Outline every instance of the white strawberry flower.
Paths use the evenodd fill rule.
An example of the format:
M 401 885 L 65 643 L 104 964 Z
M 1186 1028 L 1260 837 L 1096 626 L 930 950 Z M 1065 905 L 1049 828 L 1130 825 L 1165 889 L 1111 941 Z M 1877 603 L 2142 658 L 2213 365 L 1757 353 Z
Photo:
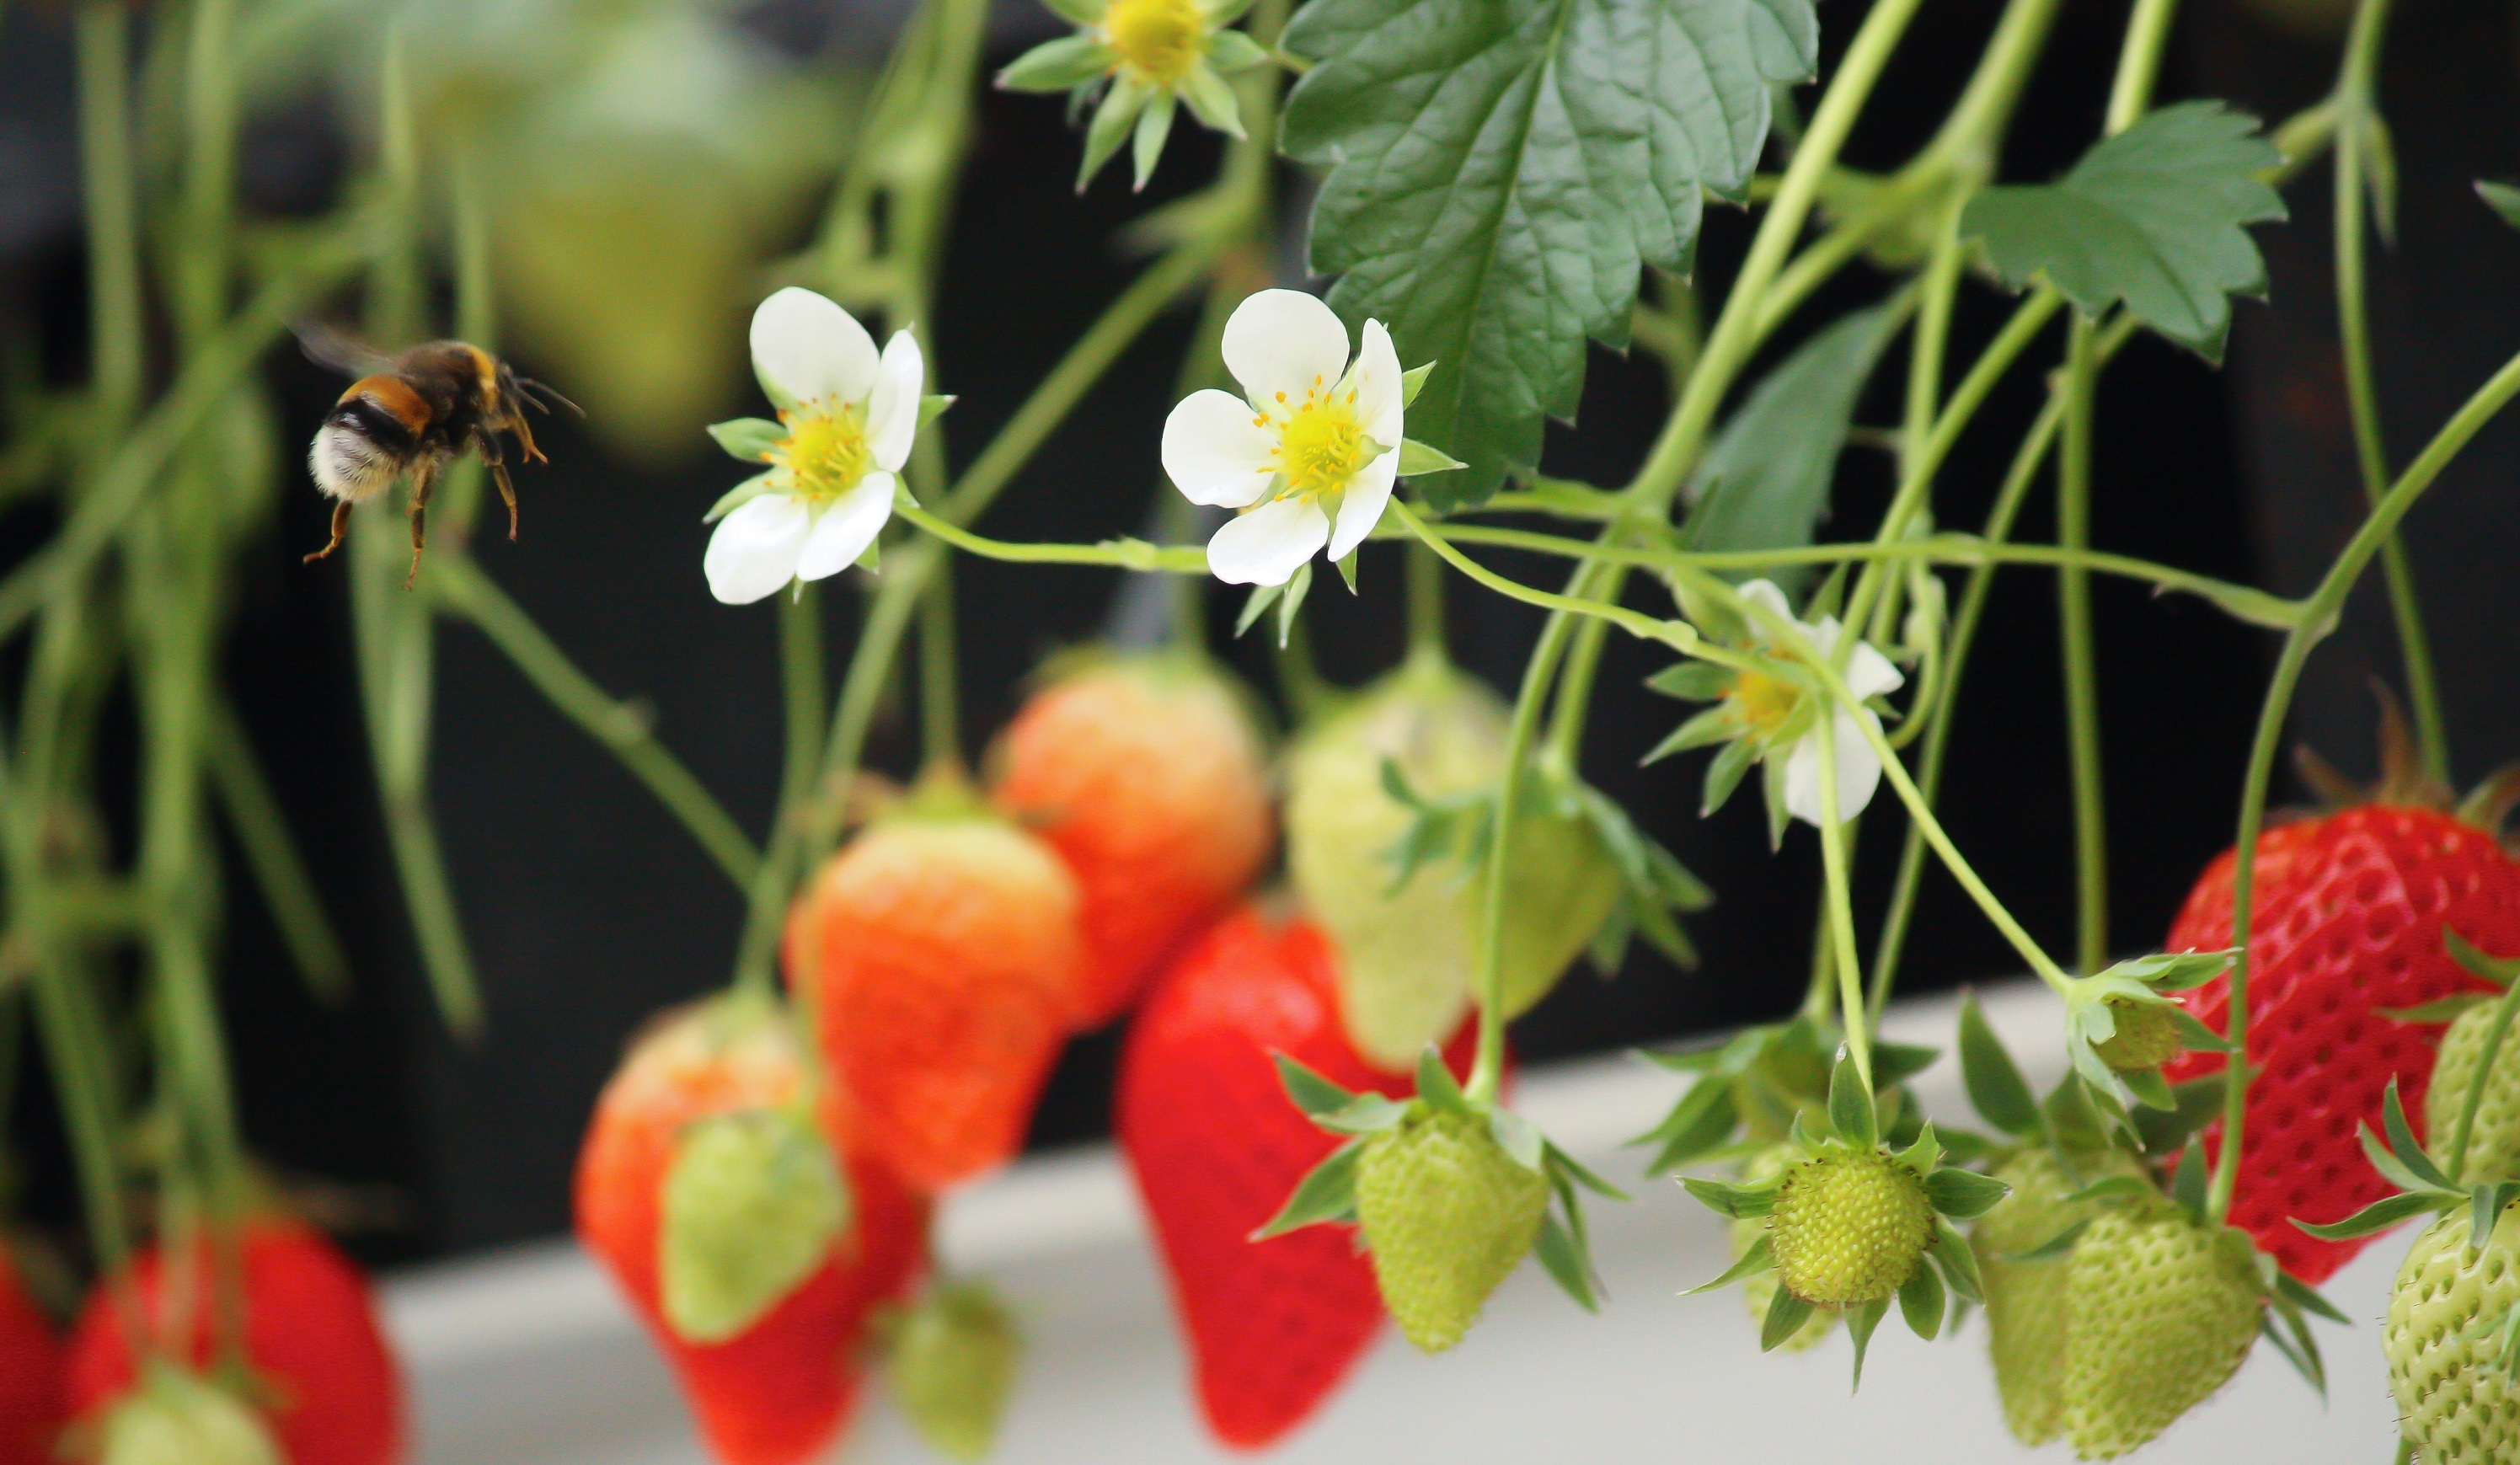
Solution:
M 1204 389 L 1181 401 L 1167 419 L 1160 456 L 1171 481 L 1193 503 L 1242 511 L 1208 543 L 1208 567 L 1225 583 L 1282 585 L 1318 552 L 1336 562 L 1355 550 L 1378 521 L 1388 502 L 1401 462 L 1406 385 L 1390 336 L 1378 321 L 1368 320 L 1353 363 L 1345 327 L 1324 302 L 1305 292 L 1273 289 L 1252 294 L 1237 308 L 1224 330 L 1221 354 L 1245 396 Z
M 1877 789 L 1883 767 L 1865 731 L 1879 732 L 1878 714 L 1860 703 L 1899 688 L 1905 679 L 1884 654 L 1868 644 L 1858 642 L 1842 673 L 1847 689 L 1859 705 L 1837 705 L 1829 732 L 1835 754 L 1837 810 L 1841 821 L 1852 820 L 1866 808 Z M 1790 815 L 1818 827 L 1823 823 L 1821 783 L 1824 742 L 1816 717 L 1785 751 L 1782 795 Z M 1780 724 L 1793 712 L 1801 690 L 1756 672 L 1744 672 L 1726 694 L 1726 703 L 1750 727 L 1763 730 Z M 1843 630 L 1835 617 L 1823 615 L 1811 622 L 1796 622 L 1815 653 L 1832 656 Z M 1794 620 L 1790 604 L 1778 586 L 1762 578 L 1741 586 L 1741 596 L 1785 620 Z
M 704 570 L 715 599 L 734 605 L 758 601 L 795 581 L 822 580 L 862 559 L 887 521 L 922 416 L 924 360 L 910 331 L 897 331 L 879 353 L 865 328 L 834 301 L 791 286 L 762 301 L 750 324 L 750 346 L 757 378 L 778 411 L 777 422 L 751 418 L 713 425 L 710 431 L 736 458 L 771 466 L 721 499 L 708 517 L 717 523 L 704 555 Z

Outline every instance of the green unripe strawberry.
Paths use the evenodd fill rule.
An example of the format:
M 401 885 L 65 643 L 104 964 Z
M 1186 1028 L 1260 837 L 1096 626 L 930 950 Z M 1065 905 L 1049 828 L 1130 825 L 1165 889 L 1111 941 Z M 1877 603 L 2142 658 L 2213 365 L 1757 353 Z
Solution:
M 2520 1381 L 2503 1371 L 2496 1357 L 2500 1342 L 2498 1325 L 2520 1302 L 2520 1228 L 2506 1206 L 2485 1247 L 2469 1253 L 2470 1208 L 2460 1205 L 2418 1236 L 2399 1273 L 2389 1306 L 2383 1343 L 2404 1432 L 2425 1465 L 2513 1465 L 2520 1460 Z
M 2036 1446 L 2062 1433 L 2062 1383 L 2065 1355 L 2065 1307 L 2070 1253 L 2026 1263 L 2007 1259 L 2043 1246 L 2099 1211 L 2096 1202 L 2067 1202 L 2073 1193 L 2107 1176 L 2142 1175 L 2139 1164 L 2121 1152 L 2076 1156 L 2077 1176 L 2067 1175 L 2051 1150 L 2037 1147 L 2020 1153 L 1995 1173 L 2012 1191 L 1976 1223 L 1971 1238 L 1982 1281 L 1991 1358 L 2007 1426 L 2023 1443 Z
M 2466 1182 L 2520 1176 L 2520 1023 L 2505 1037 L 2484 1089 L 2459 1174 Z M 2499 1004 L 2488 1001 L 2459 1014 L 2443 1035 L 2425 1099 L 2426 1134 L 2445 1151 L 2452 1143 Z
M 1935 1231 L 1935 1213 L 1916 1171 L 1881 1150 L 1833 1147 L 1787 1169 L 1768 1221 L 1779 1283 L 1797 1297 L 1817 1305 L 1843 1306 L 1884 1300 L 1894 1295 L 1919 1265 Z
M 1747 1184 L 1758 1184 L 1777 1177 L 1801 1156 L 1799 1149 L 1788 1145 L 1778 1145 L 1761 1152 L 1744 1167 L 1741 1178 Z M 1775 1270 L 1766 1270 L 1745 1278 L 1742 1284 L 1744 1301 L 1754 1324 L 1764 1323 L 1779 1284 Z M 1783 1352 L 1800 1353 L 1819 1345 L 1834 1327 L 1839 1317 L 1834 1310 L 1819 1310 L 1778 1347 Z M 1767 1230 L 1767 1221 L 1761 1218 L 1745 1218 L 1729 1222 L 1733 1259 L 1740 1260 Z
M 2096 1055 L 2112 1070 L 2129 1073 L 2157 1068 L 2182 1052 L 2184 1045 L 2174 1008 L 2166 1004 L 2110 998 L 2106 1002 L 2116 1024 L 2114 1036 L 2095 1046 Z
M 850 1222 L 851 1199 L 824 1134 L 802 1103 L 714 1114 L 684 1127 L 662 1187 L 658 1266 L 662 1311 L 675 1333 L 689 1343 L 719 1344 L 744 1333 L 822 1266 Z
M 262 1417 L 231 1393 L 182 1369 L 158 1364 L 141 1385 L 112 1406 L 97 1424 L 97 1465 L 283 1465 L 283 1456 Z
M 1405 1336 L 1427 1353 L 1441 1352 L 1461 1340 L 1490 1296 L 1531 1249 L 1545 1216 L 1550 1190 L 1544 1176 L 1517 1163 L 1494 1139 L 1487 1116 L 1435 1108 L 1418 1100 L 1398 1124 L 1372 1136 L 1359 1158 L 1355 1181 L 1356 1209 L 1381 1295 Z
M 1292 883 L 1340 953 L 1341 1016 L 1359 1050 L 1378 1065 L 1399 1071 L 1455 1030 L 1471 1003 L 1481 892 L 1462 849 L 1419 866 L 1396 890 L 1391 853 L 1411 830 L 1418 814 L 1393 796 L 1382 780 L 1386 759 L 1398 768 L 1412 793 L 1433 804 L 1496 788 L 1505 769 L 1508 713 L 1486 686 L 1436 659 L 1410 661 L 1304 734 L 1288 754 L 1285 813 L 1286 854 Z M 1621 897 L 1618 875 L 1588 825 L 1526 801 L 1514 837 L 1502 965 L 1506 1015 L 1515 1015 L 1547 993 Z
M 2064 1297 L 2066 1343 L 2061 1386 L 2064 1435 L 2083 1460 L 2112 1459 L 2143 1445 L 2221 1387 L 2240 1365 L 2258 1335 L 2265 1305 L 2247 1236 L 2227 1227 L 2208 1227 L 2164 1199 L 2111 1208 L 2098 1215 L 2073 1247 Z
M 1015 1375 L 1022 1343 L 1011 1315 L 985 1285 L 963 1283 L 938 1287 L 895 1318 L 890 1327 L 888 1378 L 893 1398 L 926 1443 L 937 1451 L 957 1460 L 977 1461 L 989 1455 Z

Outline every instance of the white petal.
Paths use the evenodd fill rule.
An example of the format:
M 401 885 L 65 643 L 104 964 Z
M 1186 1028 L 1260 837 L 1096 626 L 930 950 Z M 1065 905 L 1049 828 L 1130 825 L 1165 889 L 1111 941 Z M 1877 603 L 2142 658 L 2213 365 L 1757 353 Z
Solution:
M 1842 822 L 1862 813 L 1875 794 L 1883 770 L 1855 714 L 1841 708 L 1835 712 L 1832 731 L 1835 743 L 1838 814 Z M 1822 740 L 1817 730 L 1798 740 L 1789 755 L 1785 775 L 1785 800 L 1789 814 L 1819 827 L 1823 822 L 1821 792 Z M 1877 730 L 1879 720 L 1868 710 L 1859 715 Z
M 1211 573 L 1228 584 L 1281 585 L 1326 544 L 1329 527 L 1328 517 L 1315 503 L 1286 497 L 1259 507 L 1224 525 L 1209 542 L 1208 558 Z
M 801 288 L 788 287 L 770 295 L 757 308 L 750 327 L 750 348 L 757 372 L 799 403 L 820 401 L 833 407 L 865 401 L 875 386 L 878 357 L 871 336 L 849 313 L 826 297 Z
M 1329 559 L 1340 559 L 1362 543 L 1381 517 L 1392 493 L 1399 454 L 1397 448 L 1372 460 L 1350 479 L 1328 552 Z
M 1255 503 L 1268 487 L 1275 472 L 1276 433 L 1255 423 L 1253 408 L 1227 392 L 1207 388 L 1183 399 L 1167 417 L 1160 455 L 1166 471 L 1183 494 L 1194 504 L 1239 508 Z
M 883 348 L 869 406 L 868 426 L 870 447 L 876 466 L 889 472 L 898 472 L 907 461 L 917 430 L 924 388 L 923 359 L 918 342 L 907 330 L 896 333 Z
M 1750 581 L 1739 587 L 1739 595 L 1745 599 L 1773 612 L 1780 618 L 1792 619 L 1791 607 L 1783 594 L 1774 583 L 1763 578 Z M 1754 634 L 1764 634 L 1764 630 L 1754 617 L 1751 628 Z
M 830 577 L 855 562 L 887 521 L 892 511 L 897 480 L 889 471 L 874 470 L 823 511 L 806 536 L 795 571 L 797 578 L 810 581 Z
M 770 596 L 790 582 L 809 529 L 809 513 L 804 504 L 791 495 L 766 494 L 738 507 L 716 525 L 704 555 L 704 570 L 714 597 L 726 604 L 747 604 Z
M 1883 653 L 1868 643 L 1859 642 L 1852 654 L 1844 676 L 1850 691 L 1858 701 L 1895 690 L 1904 684 L 1904 677 Z
M 1349 344 L 1346 330 L 1332 311 L 1317 297 L 1301 291 L 1272 288 L 1250 295 L 1233 312 L 1222 336 L 1222 353 L 1227 366 L 1254 405 L 1274 412 L 1280 392 L 1298 403 L 1308 389 L 1327 390 L 1339 381 L 1346 368 Z
M 1377 321 L 1369 319 L 1363 327 L 1353 385 L 1357 393 L 1356 412 L 1368 437 L 1388 448 L 1398 450 L 1403 438 L 1402 370 L 1387 330 Z

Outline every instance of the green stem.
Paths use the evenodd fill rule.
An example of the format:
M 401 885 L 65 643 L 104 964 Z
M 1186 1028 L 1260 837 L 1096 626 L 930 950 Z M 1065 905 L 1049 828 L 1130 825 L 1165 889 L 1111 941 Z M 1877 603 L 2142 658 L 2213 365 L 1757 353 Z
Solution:
M 2011 0 L 2000 20 L 1972 79 L 1923 155 L 1944 160 L 1962 176 L 1981 180 L 1993 175 L 1998 145 L 2051 28 L 2059 0 Z
M 2332 201 L 2338 321 L 2349 412 L 2366 501 L 2375 506 L 2388 488 L 2389 470 L 2371 357 L 2365 289 L 2365 146 L 2376 111 L 2375 75 L 2389 0 L 2362 0 L 2357 6 L 2336 92 L 2338 112 Z M 2418 595 L 2402 537 L 2392 536 L 2381 550 L 2381 563 L 2398 637 L 2423 768 L 2431 777 L 2447 784 L 2451 777 L 2446 727 Z
M 2107 955 L 2107 856 L 2098 700 L 2088 570 L 2075 563 L 2060 566 L 2057 577 L 2074 818 L 2077 893 L 2077 964 L 2085 974 L 2099 970 Z M 2058 492 L 2059 548 L 2071 553 L 2088 552 L 2094 389 L 2098 367 L 2092 323 L 2078 316 L 2071 324 L 2067 359 Z
M 2286 639 L 2263 705 L 2249 755 L 2234 848 L 2232 944 L 2240 952 L 2228 976 L 2228 1039 L 2239 1057 L 2227 1068 L 2223 1143 L 2209 1192 L 2209 1216 L 2218 1221 L 2229 1214 L 2242 1145 L 2248 1077 L 2245 1064 L 2256 857 L 2272 774 L 2291 700 L 2310 650 L 2332 627 L 2348 593 L 2414 503 L 2473 436 L 2520 391 L 2520 356 L 2515 356 L 2470 397 L 2401 475 L 2342 552 L 2307 603 L 2305 620 Z
M 1609 623 L 1588 616 L 1579 624 L 1558 684 L 1542 756 L 1545 764 L 1555 774 L 1572 774 L 1578 769 L 1583 734 L 1590 710 L 1591 696 L 1605 645 Z
M 2177 9 L 2177 0 L 2138 0 L 2125 34 L 2107 109 L 2105 130 L 2110 136 L 2127 129 L 2146 111 Z
M 1833 708 L 1823 710 L 1816 725 L 1820 740 L 1820 800 L 1822 819 L 1819 829 L 1823 861 L 1826 928 L 1836 973 L 1842 1025 L 1858 1075 L 1868 1093 L 1873 1088 L 1868 1011 L 1854 931 L 1844 821 L 1840 815 L 1835 743 L 1837 719 Z
M 1423 544 L 1411 543 L 1406 549 L 1406 572 L 1408 644 L 1412 655 L 1429 655 L 1439 660 L 1446 652 L 1445 610 L 1445 592 L 1442 563 Z
M 178 258 L 172 294 L 179 334 L 189 341 L 201 339 L 225 315 L 228 304 L 237 122 L 237 97 L 232 64 L 235 0 L 196 0 L 187 16 L 185 97 L 187 143 L 183 204 L 184 246 Z
M 144 381 L 144 336 L 136 168 L 132 150 L 128 39 L 130 8 L 118 0 L 81 0 L 74 22 L 82 176 L 87 248 L 93 382 L 100 414 L 98 447 L 111 446 L 140 402 Z
M 224 692 L 214 688 L 209 695 L 203 750 L 208 780 L 293 963 L 310 992 L 329 1006 L 338 1004 L 348 994 L 349 961 L 235 708 Z
M 579 670 L 548 636 L 470 556 L 448 550 L 432 557 L 427 584 L 440 604 L 485 636 L 551 705 L 620 760 L 741 889 L 748 886 L 758 871 L 760 857 L 737 822 L 698 780 L 654 737 L 651 713 L 637 704 L 613 699 Z M 821 698 L 818 690 L 812 700 L 817 712 Z
M 931 767 L 960 767 L 962 763 L 956 647 L 955 612 L 950 560 L 940 557 L 922 598 L 919 634 L 921 662 L 922 725 L 925 761 Z
M 2482 1103 L 2516 1012 L 2520 1012 L 2520 979 L 2509 983 L 2496 1004 L 2496 1011 L 2462 1100 L 2445 1171 L 2454 1186 L 2461 1176 Z
M 1508 729 L 1495 807 L 1494 829 L 1486 861 L 1480 867 L 1482 895 L 1474 988 L 1478 1005 L 1476 1054 L 1464 1093 L 1474 1104 L 1489 1105 L 1496 1101 L 1504 1076 L 1505 1035 L 1503 950 L 1513 838 L 1522 804 L 1523 777 L 1554 670 L 1566 646 L 1574 622 L 1562 613 L 1550 618 L 1526 666 Z

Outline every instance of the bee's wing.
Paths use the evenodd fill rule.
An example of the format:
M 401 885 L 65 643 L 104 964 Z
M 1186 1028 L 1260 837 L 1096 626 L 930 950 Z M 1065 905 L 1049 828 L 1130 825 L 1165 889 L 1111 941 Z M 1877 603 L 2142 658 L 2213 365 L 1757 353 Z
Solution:
M 305 319 L 291 323 L 291 327 L 306 356 L 312 361 L 357 378 L 384 372 L 390 368 L 393 358 L 353 333 L 324 321 Z

